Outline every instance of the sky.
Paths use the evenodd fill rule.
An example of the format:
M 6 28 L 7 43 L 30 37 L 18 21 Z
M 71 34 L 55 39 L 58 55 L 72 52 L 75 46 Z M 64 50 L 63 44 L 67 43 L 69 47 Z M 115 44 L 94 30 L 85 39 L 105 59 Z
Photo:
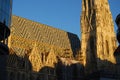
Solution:
M 81 34 L 80 27 L 80 18 L 82 6 L 81 7 L 82 0 L 13 0 L 13 6 L 12 11 L 13 15 L 20 16 L 37 22 L 51 26 L 65 31 L 73 33 L 78 35 L 79 39 Z M 120 0 L 109 0 L 109 3 L 113 18 L 114 21 L 118 13 L 120 13 Z M 115 23 L 114 27 L 115 25 L 115 31 L 117 30 L 116 25 Z

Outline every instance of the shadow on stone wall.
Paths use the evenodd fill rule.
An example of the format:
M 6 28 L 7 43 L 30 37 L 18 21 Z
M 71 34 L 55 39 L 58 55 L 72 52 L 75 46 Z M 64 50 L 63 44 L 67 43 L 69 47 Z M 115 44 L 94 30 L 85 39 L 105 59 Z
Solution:
M 31 79 L 29 80 L 84 80 L 84 67 L 79 63 L 72 64 L 68 65 L 65 65 L 57 56 L 58 62 L 59 63 L 55 63 L 54 66 L 55 67 L 46 66 L 42 67 L 39 72 L 34 72 L 32 71 L 31 75 Z
M 84 68 L 82 64 L 78 63 L 68 64 L 69 65 L 65 64 L 67 65 L 63 64 L 63 63 L 58 57 L 58 63 L 56 64 L 56 68 L 57 80 L 83 80 L 84 78 Z
M 8 46 L 7 46 L 4 44 L 0 42 L 0 80 L 7 80 L 8 75 L 7 74 L 6 70 L 7 66 L 6 68 L 7 64 L 6 66 L 7 61 L 7 57 L 9 53 L 9 51 Z
M 96 58 L 96 64 L 97 62 L 96 67 L 98 68 L 92 67 L 91 67 L 94 63 L 89 64 L 89 66 L 86 66 L 84 67 L 90 70 L 88 72 L 87 75 L 85 72 L 85 78 L 83 79 L 88 80 L 94 80 L 92 79 L 97 80 L 103 80 L 101 79 L 106 80 L 106 79 L 109 80 L 109 79 L 112 80 L 110 79 L 115 80 L 119 80 L 120 78 L 120 68 L 119 70 L 120 66 L 120 53 L 119 55 L 120 51 L 120 45 L 119 48 L 119 49 L 116 54 L 116 51 L 118 48 L 116 49 L 113 55 L 115 57 L 116 61 L 116 63 L 112 63 L 111 61 L 105 60 L 101 60 L 100 58 Z M 90 71 L 91 69 L 91 72 L 89 72 Z M 85 70 L 86 72 L 86 69 Z
M 45 80 L 101 80 L 103 78 L 116 80 L 117 79 L 119 80 L 120 78 L 120 71 L 119 69 L 120 65 L 118 64 L 114 64 L 111 62 L 107 60 L 102 60 L 98 58 L 96 58 L 96 59 L 99 64 L 100 65 L 96 65 L 97 68 L 96 69 L 93 65 L 94 70 L 91 68 L 92 69 L 91 72 L 92 73 L 85 74 L 84 69 L 85 71 L 86 65 L 85 68 L 82 64 L 78 63 L 74 63 L 69 65 L 67 65 L 64 63 L 58 58 L 58 63 L 56 63 L 54 68 L 46 66 L 45 66 L 41 69 L 40 69 L 39 73 L 43 73 L 44 75 L 42 76 L 41 74 L 41 80 L 44 77 Z M 40 77 L 39 75 L 39 79 L 36 80 L 40 80 Z M 91 65 L 92 67 L 92 64 Z
M 89 6 L 88 9 L 89 7 L 88 16 L 85 15 L 86 25 L 89 27 L 86 27 L 87 32 L 86 32 L 85 36 L 86 35 L 87 44 L 85 45 L 87 46 L 86 50 L 85 54 L 86 52 L 85 56 L 86 54 L 86 60 L 85 73 L 88 74 L 97 73 L 96 69 L 97 71 L 97 52 L 96 43 L 97 45 L 96 41 L 97 37 L 96 30 L 97 32 L 96 25 L 96 17 L 95 13 L 96 15 L 95 9 L 92 9 L 90 12 L 90 9 L 94 6 L 94 2 L 90 2 L 90 0 L 88 0 L 88 3 L 90 4 L 86 5 L 86 4 L 85 0 L 84 0 L 85 4 L 83 5 L 85 6 Z
M 80 63 L 76 63 L 68 65 L 65 65 L 58 57 L 57 60 L 58 58 L 58 63 L 56 63 L 55 62 L 54 67 L 44 66 L 37 72 L 33 71 L 33 68 L 31 62 L 29 60 L 28 55 L 26 55 L 23 57 L 18 56 L 15 52 L 11 52 L 13 53 L 5 56 L 0 56 L 1 57 L 0 60 L 0 71 L 1 69 L 0 76 L 0 80 L 85 80 L 83 79 L 84 77 L 84 68 Z
M 6 78 L 8 78 L 6 69 L 6 65 L 7 55 L 0 55 L 0 80 L 9 80 Z
M 32 71 L 32 67 L 30 62 L 27 57 L 28 56 L 22 57 L 18 56 L 15 54 L 9 54 L 7 57 L 7 61 L 6 66 L 7 64 L 6 68 L 7 76 L 7 80 L 25 80 L 30 77 L 30 71 Z
M 102 80 L 102 79 L 104 80 L 108 79 L 107 80 L 111 79 L 110 80 L 112 79 L 113 80 L 119 80 L 120 78 L 120 71 L 119 67 L 120 69 L 120 64 L 114 64 L 111 62 L 107 60 L 104 60 L 98 59 L 100 65 L 96 65 L 99 66 L 95 69 L 97 70 L 90 73 L 86 74 L 85 73 L 84 80 Z M 105 79 L 103 79 L 103 78 L 104 78 Z
M 72 49 L 73 54 L 74 58 L 80 49 L 80 44 L 81 46 L 80 41 L 77 35 L 73 35 L 73 33 L 67 32 L 68 37 L 70 44 L 70 45 Z
M 79 63 L 67 64 L 63 63 L 57 56 L 58 62 L 54 64 L 54 67 L 44 66 L 37 72 L 33 71 L 31 63 L 29 60 L 27 55 L 23 56 L 25 57 L 21 57 L 17 56 L 14 52 L 13 54 L 0 56 L 1 58 L 0 57 L 1 61 L 0 59 L 1 66 L 0 64 L 1 69 L 0 76 L 0 80 L 42 80 L 40 79 L 45 80 L 94 80 L 92 79 L 97 80 L 99 80 L 100 77 L 115 79 L 120 79 L 120 74 L 119 74 L 120 72 L 119 67 L 120 67 L 119 63 L 115 64 L 111 63 L 111 62 L 106 60 L 102 60 L 98 58 L 96 58 L 96 61 L 101 64 L 99 65 L 95 65 L 98 67 L 93 70 L 92 70 L 94 67 L 92 69 L 90 66 L 89 70 L 91 68 L 91 73 L 86 75 L 85 73 L 84 75 L 84 70 L 86 67 L 87 66 L 83 67 L 83 65 Z

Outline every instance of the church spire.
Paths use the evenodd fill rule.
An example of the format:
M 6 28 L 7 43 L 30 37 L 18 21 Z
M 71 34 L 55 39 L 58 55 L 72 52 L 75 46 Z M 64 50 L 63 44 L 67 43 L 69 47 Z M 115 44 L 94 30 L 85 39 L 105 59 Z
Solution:
M 81 25 L 81 54 L 83 59 L 83 63 L 89 73 L 90 72 L 97 71 L 94 69 L 96 69 L 99 64 L 100 64 L 98 60 L 100 59 L 101 60 L 107 60 L 113 63 L 114 63 L 114 59 L 113 55 L 116 45 L 116 41 L 115 37 L 114 28 L 112 17 L 109 6 L 108 1 L 109 0 L 82 0 L 82 8 L 81 21 L 80 19 Z

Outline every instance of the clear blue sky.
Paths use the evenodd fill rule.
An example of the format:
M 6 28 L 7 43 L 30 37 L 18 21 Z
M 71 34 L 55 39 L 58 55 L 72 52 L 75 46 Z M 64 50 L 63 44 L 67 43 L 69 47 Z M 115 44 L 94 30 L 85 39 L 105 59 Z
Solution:
M 82 0 L 13 0 L 13 12 L 11 12 L 15 15 L 23 17 L 34 21 L 49 25 L 59 29 L 74 33 L 77 34 L 80 38 L 80 20 L 81 8 L 81 4 Z M 109 2 L 111 10 L 113 17 L 113 19 L 114 21 L 116 16 L 119 12 L 120 14 L 120 0 L 109 0 Z M 116 29 L 116 23 L 115 25 L 115 31 Z

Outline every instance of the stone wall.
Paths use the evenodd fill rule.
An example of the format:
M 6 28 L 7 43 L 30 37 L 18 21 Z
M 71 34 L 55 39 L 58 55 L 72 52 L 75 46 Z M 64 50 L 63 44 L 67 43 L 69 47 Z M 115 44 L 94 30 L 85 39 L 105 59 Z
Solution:
M 73 63 L 77 61 L 73 60 L 72 60 L 80 48 L 80 42 L 79 38 L 75 34 L 54 28 L 50 26 L 46 25 L 36 22 L 23 18 L 16 16 L 12 16 L 11 34 L 8 40 L 9 40 L 9 42 L 8 44 L 10 52 L 6 59 L 7 61 L 7 69 L 6 67 L 7 75 L 7 79 L 12 80 L 57 80 L 55 79 L 59 80 L 60 79 L 58 74 L 57 71 L 59 71 L 59 66 L 63 66 L 65 67 L 60 67 L 62 72 L 64 72 L 64 74 L 60 73 L 64 79 L 69 79 L 74 80 L 75 78 L 78 79 L 82 78 L 84 76 L 80 76 L 79 78 L 79 75 L 75 76 L 73 76 L 73 72 L 75 68 L 76 72 L 80 74 L 81 73 L 77 72 L 83 70 L 83 67 L 76 67 L 70 66 L 74 64 L 75 65 L 81 66 L 81 65 L 78 60 L 77 63 Z M 65 62 L 59 59 L 59 58 L 63 58 L 67 60 Z M 68 72 L 69 68 L 71 71 L 71 73 Z M 59 65 L 59 62 L 63 62 L 61 63 Z M 66 63 L 70 65 L 68 65 L 64 64 Z
M 109 0 L 82 0 L 82 6 L 81 23 L 81 55 L 81 59 L 83 59 L 83 63 L 86 69 L 86 73 L 90 73 L 95 72 L 98 70 L 107 70 L 103 68 L 108 68 L 106 69 L 111 70 L 109 67 L 114 68 L 111 64 L 115 65 L 116 61 L 113 54 L 116 48 L 116 37 L 115 35 L 113 22 L 112 17 L 109 6 L 108 1 Z M 113 69 L 112 70 L 114 71 Z

